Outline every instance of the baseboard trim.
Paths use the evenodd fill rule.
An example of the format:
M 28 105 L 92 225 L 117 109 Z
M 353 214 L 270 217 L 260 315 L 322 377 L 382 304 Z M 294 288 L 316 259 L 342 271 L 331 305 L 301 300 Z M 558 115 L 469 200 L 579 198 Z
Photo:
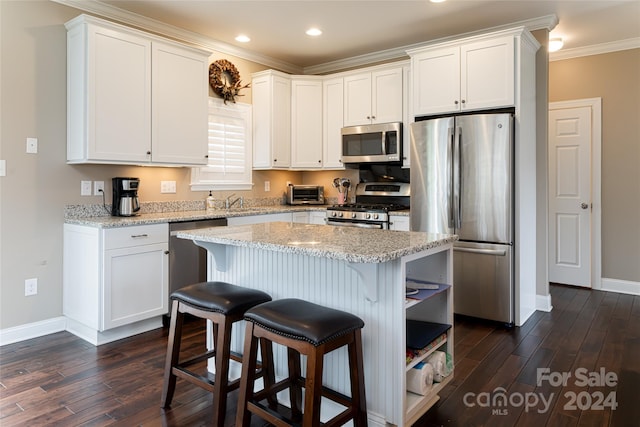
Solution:
M 551 295 L 549 294 L 547 295 L 536 295 L 536 310 L 547 312 L 551 312 L 553 307 L 552 308 Z
M 600 290 L 620 293 L 640 296 L 640 282 L 627 281 L 623 280 L 605 278 L 601 278 L 601 286 Z
M 66 330 L 66 318 L 63 316 L 54 318 L 0 330 L 0 346 L 6 345 L 59 332 Z

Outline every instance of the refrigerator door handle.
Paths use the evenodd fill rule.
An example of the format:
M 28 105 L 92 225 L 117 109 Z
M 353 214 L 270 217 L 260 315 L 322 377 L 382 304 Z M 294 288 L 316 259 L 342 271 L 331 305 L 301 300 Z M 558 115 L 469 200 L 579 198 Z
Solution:
M 461 152 L 460 148 L 462 129 L 461 127 L 456 127 L 453 142 L 453 153 L 452 157 L 453 161 L 453 169 L 452 173 L 453 177 L 452 181 L 453 193 L 452 203 L 454 227 L 457 230 L 461 228 L 461 191 Z
M 454 128 L 449 127 L 447 135 L 448 147 L 449 152 L 447 158 L 446 170 L 450 172 L 450 182 L 448 188 L 447 187 L 448 194 L 446 195 L 449 202 L 448 222 L 448 226 L 451 230 L 455 228 L 455 215 L 454 184 L 454 176 L 453 178 L 455 160 L 453 156 L 454 154 L 454 139 L 455 141 Z
M 459 247 L 454 247 L 453 251 L 471 253 L 488 255 L 499 256 L 506 256 L 506 250 L 479 249 Z

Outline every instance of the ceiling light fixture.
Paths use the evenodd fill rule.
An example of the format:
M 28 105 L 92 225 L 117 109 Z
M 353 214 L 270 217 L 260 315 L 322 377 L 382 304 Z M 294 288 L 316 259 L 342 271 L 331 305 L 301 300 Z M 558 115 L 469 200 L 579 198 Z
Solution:
M 445 0 L 430 0 L 430 2 L 435 3 L 441 3 L 447 1 Z
M 306 31 L 306 33 L 307 35 L 312 36 L 319 36 L 323 33 L 322 32 L 320 29 L 316 28 L 311 28 Z
M 559 38 L 551 38 L 549 39 L 548 52 L 555 52 L 559 50 L 563 47 L 563 39 L 558 37 Z
M 242 34 L 235 37 L 235 40 L 242 43 L 246 43 L 250 41 L 251 39 L 247 36 Z

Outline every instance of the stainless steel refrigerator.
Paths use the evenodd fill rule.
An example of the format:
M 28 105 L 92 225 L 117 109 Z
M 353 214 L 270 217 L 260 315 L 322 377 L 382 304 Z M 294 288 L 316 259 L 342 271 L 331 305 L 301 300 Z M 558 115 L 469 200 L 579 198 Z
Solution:
M 514 213 L 514 130 L 514 118 L 512 113 L 487 113 L 436 118 L 418 121 L 411 125 L 411 163 L 410 174 L 411 196 L 411 231 L 457 234 L 460 240 L 454 245 L 454 313 L 513 324 L 514 320 Z

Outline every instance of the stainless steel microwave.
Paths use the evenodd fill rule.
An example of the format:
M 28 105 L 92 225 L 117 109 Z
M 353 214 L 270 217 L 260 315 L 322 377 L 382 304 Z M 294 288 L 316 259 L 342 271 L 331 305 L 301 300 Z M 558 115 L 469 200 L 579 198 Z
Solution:
M 342 138 L 342 163 L 399 163 L 402 159 L 402 122 L 389 123 L 355 126 L 342 128 L 341 132 Z

